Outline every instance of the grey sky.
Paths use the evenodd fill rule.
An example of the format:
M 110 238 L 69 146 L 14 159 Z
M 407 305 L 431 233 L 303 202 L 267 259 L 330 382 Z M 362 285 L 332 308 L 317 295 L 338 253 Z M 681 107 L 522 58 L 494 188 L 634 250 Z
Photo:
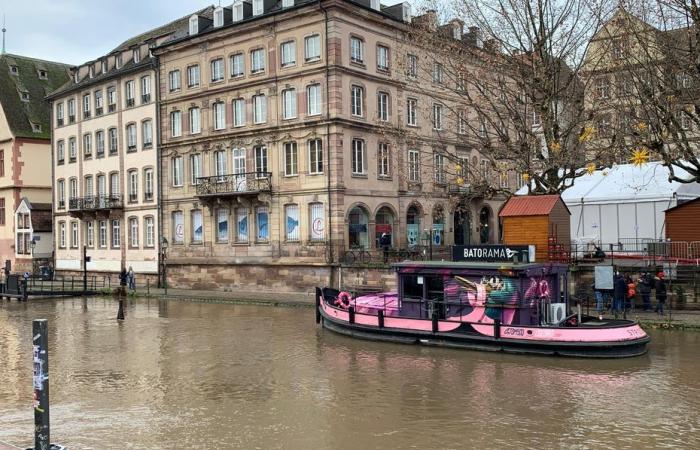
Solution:
M 0 4 L 0 12 L 6 15 L 6 51 L 10 53 L 71 64 L 80 64 L 107 53 L 126 39 L 191 13 L 194 11 L 220 2 L 209 0 L 17 0 L 3 0 Z M 396 4 L 401 0 L 383 0 L 382 4 Z M 227 0 L 220 3 L 226 5 L 234 1 Z

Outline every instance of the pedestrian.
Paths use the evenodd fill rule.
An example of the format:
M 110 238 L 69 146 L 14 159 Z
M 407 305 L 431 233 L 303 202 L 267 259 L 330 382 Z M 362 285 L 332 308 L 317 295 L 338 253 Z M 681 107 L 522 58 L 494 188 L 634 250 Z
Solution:
M 643 309 L 646 313 L 652 311 L 652 308 L 650 296 L 652 287 L 652 280 L 651 276 L 648 272 L 644 272 L 639 276 L 637 284 L 637 289 L 641 296 L 643 301 Z
M 614 278 L 613 303 L 613 310 L 616 316 L 618 312 L 622 311 L 627 294 L 627 284 L 623 276 L 618 271 Z
M 383 258 L 385 265 L 388 261 L 388 259 L 389 249 L 391 245 L 391 235 L 385 232 L 384 231 L 380 237 L 379 242 L 379 244 L 383 251 Z
M 664 305 L 666 301 L 667 295 L 667 287 L 664 272 L 662 271 L 657 274 L 655 281 L 655 285 L 657 305 L 655 311 L 660 315 L 664 315 Z
M 599 315 L 599 319 L 603 319 L 603 312 L 605 308 L 604 301 L 603 293 L 601 289 L 597 289 L 594 282 L 591 287 L 593 289 L 596 302 L 596 311 L 597 311 Z
M 636 285 L 630 276 L 626 276 L 627 288 L 627 301 L 626 306 L 625 304 L 626 309 L 634 309 L 635 300 L 636 292 Z
M 136 288 L 135 281 L 135 274 L 132 267 L 130 265 L 127 275 L 129 289 L 134 292 Z

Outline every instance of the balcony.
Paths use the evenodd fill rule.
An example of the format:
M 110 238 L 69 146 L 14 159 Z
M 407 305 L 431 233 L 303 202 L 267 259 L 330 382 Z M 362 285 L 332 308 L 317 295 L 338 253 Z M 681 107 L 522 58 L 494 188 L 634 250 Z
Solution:
M 68 206 L 69 213 L 74 216 L 91 215 L 110 215 L 123 209 L 123 200 L 121 195 L 104 195 L 102 196 L 92 196 L 69 199 Z
M 204 198 L 242 196 L 249 195 L 253 196 L 263 193 L 271 193 L 271 172 L 248 172 L 250 173 L 219 175 L 221 176 L 203 177 L 197 178 L 197 185 L 196 187 L 197 197 Z

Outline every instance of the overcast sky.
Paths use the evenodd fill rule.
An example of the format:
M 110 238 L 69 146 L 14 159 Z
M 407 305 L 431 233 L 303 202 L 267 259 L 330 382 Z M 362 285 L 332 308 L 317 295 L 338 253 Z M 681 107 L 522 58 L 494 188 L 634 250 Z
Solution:
M 96 58 L 107 53 L 126 39 L 187 15 L 197 10 L 220 2 L 209 0 L 28 0 L 1 0 L 0 5 L 0 13 L 4 13 L 6 18 L 6 51 L 10 53 L 76 65 Z M 383 0 L 382 4 L 396 4 L 401 0 Z M 233 0 L 221 1 L 223 5 L 233 4 Z

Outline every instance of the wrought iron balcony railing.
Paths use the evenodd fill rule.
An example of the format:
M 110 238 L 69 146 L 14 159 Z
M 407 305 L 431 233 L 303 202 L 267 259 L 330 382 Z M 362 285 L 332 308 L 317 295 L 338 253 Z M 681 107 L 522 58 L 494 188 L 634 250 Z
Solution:
M 102 210 L 123 209 L 123 201 L 121 195 L 105 195 L 103 196 L 92 196 L 69 199 L 69 211 L 93 211 Z
M 220 176 L 202 177 L 197 178 L 197 187 L 196 185 L 197 196 L 202 197 L 225 196 L 262 193 L 265 192 L 271 192 L 271 172 L 247 172 L 249 173 L 218 175 Z

